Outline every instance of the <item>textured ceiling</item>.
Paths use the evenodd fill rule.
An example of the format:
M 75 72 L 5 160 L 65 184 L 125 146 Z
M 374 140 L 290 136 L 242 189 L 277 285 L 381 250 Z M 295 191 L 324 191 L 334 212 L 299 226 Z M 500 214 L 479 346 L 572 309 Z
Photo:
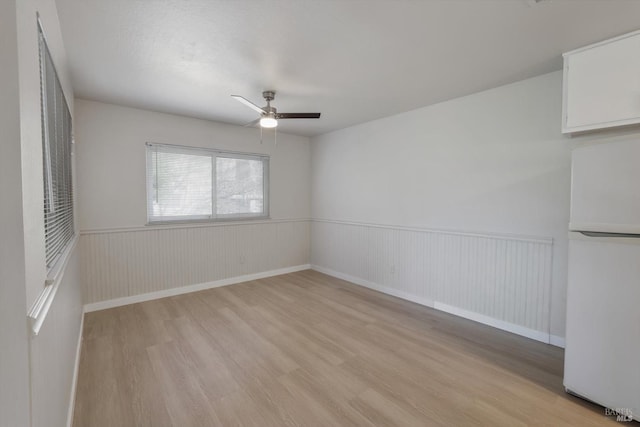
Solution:
M 256 118 L 256 113 L 229 97 L 237 93 L 262 106 L 261 91 L 269 88 L 278 91 L 274 105 L 282 112 L 322 111 L 322 119 L 280 121 L 279 131 L 305 135 L 315 135 L 469 94 L 562 68 L 562 52 L 640 28 L 640 1 L 626 0 L 464 0 L 188 0 L 56 0 L 76 96 L 96 100 L 242 125 Z

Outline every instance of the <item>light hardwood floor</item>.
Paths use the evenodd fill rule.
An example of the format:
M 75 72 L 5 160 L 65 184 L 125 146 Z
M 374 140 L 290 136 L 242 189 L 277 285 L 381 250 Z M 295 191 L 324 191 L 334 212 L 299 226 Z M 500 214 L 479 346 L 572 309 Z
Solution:
M 563 350 L 391 297 L 311 270 L 86 314 L 74 419 L 74 427 L 123 426 L 433 426 L 601 425 L 615 422 L 603 416 L 603 409 L 566 394 L 562 385 Z

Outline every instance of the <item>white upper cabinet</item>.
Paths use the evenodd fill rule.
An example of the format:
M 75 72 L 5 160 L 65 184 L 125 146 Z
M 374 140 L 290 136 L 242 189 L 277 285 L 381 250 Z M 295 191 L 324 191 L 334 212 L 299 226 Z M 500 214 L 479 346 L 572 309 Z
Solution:
M 640 30 L 606 41 L 575 50 L 564 54 L 563 103 L 563 112 L 562 133 L 569 133 L 608 128 L 618 126 L 640 123 Z
M 581 144 L 572 151 L 572 169 L 570 229 L 580 231 L 598 231 L 616 233 L 640 234 L 640 168 L 638 164 L 640 157 L 640 140 L 635 134 L 622 137 L 610 138 L 603 142 L 588 144 Z

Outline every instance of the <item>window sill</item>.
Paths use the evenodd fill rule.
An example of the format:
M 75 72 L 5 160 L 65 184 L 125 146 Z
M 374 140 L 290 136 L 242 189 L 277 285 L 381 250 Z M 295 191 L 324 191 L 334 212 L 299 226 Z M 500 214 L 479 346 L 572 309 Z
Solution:
M 107 233 L 130 232 L 147 232 L 159 230 L 184 229 L 195 228 L 224 227 L 247 226 L 266 224 L 272 224 L 298 222 L 309 222 L 310 218 L 301 217 L 299 218 L 273 218 L 270 217 L 252 220 L 232 221 L 197 222 L 177 223 L 173 222 L 160 224 L 155 223 L 138 226 L 89 229 L 81 230 L 79 235 L 89 235 Z
M 264 215 L 262 216 L 254 216 L 236 217 L 208 219 L 164 220 L 166 221 L 148 221 L 144 226 L 152 226 L 183 225 L 189 225 L 191 224 L 196 225 L 209 224 L 213 225 L 217 223 L 243 222 L 260 221 L 265 221 L 271 219 L 269 215 Z
M 31 330 L 34 336 L 38 335 L 51 306 L 64 275 L 65 270 L 78 241 L 78 232 L 76 234 L 65 250 L 56 264 L 56 266 L 45 281 L 45 286 L 34 303 L 27 314 Z

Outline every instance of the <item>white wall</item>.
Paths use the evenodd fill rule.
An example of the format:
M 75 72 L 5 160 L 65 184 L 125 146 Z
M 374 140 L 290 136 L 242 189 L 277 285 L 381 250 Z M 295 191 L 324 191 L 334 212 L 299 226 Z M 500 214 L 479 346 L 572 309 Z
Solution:
M 53 303 L 37 336 L 32 339 L 30 360 L 31 370 L 32 427 L 66 426 L 72 401 L 72 390 L 74 385 L 78 352 L 81 338 L 82 298 L 80 279 L 80 252 L 77 248 L 71 254 Z
M 0 427 L 29 426 L 29 387 L 28 336 L 26 320 L 26 299 L 24 245 L 22 218 L 22 207 L 20 153 L 19 79 L 17 66 L 18 54 L 18 44 L 16 20 L 16 4 L 12 1 L 0 2 L 0 57 L 3 63 L 0 69 L 0 129 L 2 129 L 2 140 L 0 144 L 0 352 Z
M 461 230 L 489 234 L 543 237 L 553 237 L 553 259 L 549 322 L 551 335 L 564 336 L 567 265 L 567 234 L 570 182 L 570 143 L 560 133 L 561 107 L 561 72 L 550 74 L 330 133 L 312 139 L 312 218 L 446 230 Z M 312 264 L 322 255 L 323 248 L 316 247 L 313 240 Z
M 58 291 L 38 336 L 33 336 L 27 322 L 27 312 L 43 290 L 47 276 L 44 244 L 42 147 L 38 37 L 36 17 L 39 13 L 56 67 L 68 101 L 73 110 L 73 97 L 54 0 L 22 0 L 1 3 L 0 48 L 2 55 L 0 119 L 2 123 L 3 140 L 0 156 L 1 222 L 0 297 L 2 362 L 0 366 L 0 426 L 40 426 L 65 425 L 69 408 L 76 351 L 81 321 L 81 308 L 78 264 L 71 261 L 56 282 Z
M 259 129 L 243 127 L 78 99 L 76 103 L 76 121 L 75 136 L 78 143 L 78 194 L 81 230 L 92 230 L 144 226 L 146 222 L 146 168 L 145 143 L 150 142 L 223 149 L 270 155 L 270 216 L 275 219 L 308 218 L 310 214 L 310 147 L 309 138 L 278 133 L 276 146 L 272 134 L 265 133 L 263 144 L 259 144 Z
M 268 272 L 281 271 L 309 263 L 310 169 L 310 143 L 308 138 L 278 133 L 276 146 L 271 133 L 265 133 L 263 145 L 259 141 L 259 130 L 79 99 L 76 103 L 76 139 L 78 147 L 78 172 L 84 303 L 92 303 L 161 292 L 192 285 L 199 285 Z M 146 226 L 146 142 L 153 142 L 222 149 L 270 155 L 270 221 L 240 221 L 170 226 Z

